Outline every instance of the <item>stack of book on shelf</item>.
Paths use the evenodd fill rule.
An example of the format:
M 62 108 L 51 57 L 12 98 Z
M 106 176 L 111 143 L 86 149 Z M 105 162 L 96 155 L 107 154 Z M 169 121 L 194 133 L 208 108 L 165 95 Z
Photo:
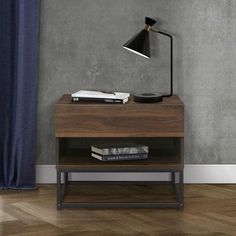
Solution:
M 92 102 L 107 103 L 122 104 L 127 103 L 130 95 L 129 93 L 118 92 L 100 91 L 95 91 L 83 90 L 78 91 L 78 92 L 71 94 L 72 102 L 76 102 L 74 103 L 81 102 Z
M 143 145 L 131 144 L 120 144 L 118 145 L 95 145 L 91 146 L 91 156 L 99 160 L 104 161 L 118 161 L 137 160 L 141 160 L 148 159 L 148 154 L 149 150 L 148 146 Z

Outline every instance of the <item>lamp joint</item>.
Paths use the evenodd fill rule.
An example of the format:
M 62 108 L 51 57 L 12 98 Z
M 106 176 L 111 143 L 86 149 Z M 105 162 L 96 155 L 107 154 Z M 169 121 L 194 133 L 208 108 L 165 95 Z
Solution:
M 151 31 L 151 26 L 146 24 L 145 23 L 144 28 L 145 30 L 150 31 Z

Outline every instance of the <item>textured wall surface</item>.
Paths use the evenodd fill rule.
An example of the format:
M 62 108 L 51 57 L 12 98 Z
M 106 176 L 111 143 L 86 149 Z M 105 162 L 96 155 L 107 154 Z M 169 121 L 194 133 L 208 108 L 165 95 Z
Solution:
M 236 58 L 235 44 L 236 40 L 236 1 L 232 0 L 94 0 L 41 0 L 40 64 L 38 111 L 38 164 L 54 164 L 54 118 L 53 114 L 55 101 L 64 93 L 71 93 L 81 89 L 107 89 L 127 91 L 167 91 L 169 74 L 168 41 L 159 34 L 152 34 L 151 40 L 152 46 L 152 59 L 148 60 L 128 52 L 120 46 L 143 27 L 145 15 L 158 19 L 157 27 L 174 35 L 174 91 L 185 102 L 185 127 L 186 131 L 185 148 L 185 155 L 186 163 L 210 163 L 214 164 L 227 163 L 236 163 L 236 68 L 235 64 Z

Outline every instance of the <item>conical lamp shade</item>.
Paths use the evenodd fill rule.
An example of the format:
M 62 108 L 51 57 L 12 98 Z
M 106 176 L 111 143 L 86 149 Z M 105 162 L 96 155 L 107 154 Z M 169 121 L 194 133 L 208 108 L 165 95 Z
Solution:
M 126 43 L 122 46 L 126 49 L 133 52 L 146 58 L 150 58 L 150 46 L 149 35 L 149 31 L 148 31 L 144 29 L 137 34 L 133 37 Z

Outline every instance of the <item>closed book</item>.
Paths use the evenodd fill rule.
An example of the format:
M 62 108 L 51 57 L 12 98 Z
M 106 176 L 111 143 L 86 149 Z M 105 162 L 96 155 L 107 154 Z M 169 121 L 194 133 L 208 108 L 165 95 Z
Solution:
M 137 160 L 141 160 L 148 159 L 148 154 L 146 153 L 131 154 L 117 155 L 101 155 L 93 152 L 92 151 L 91 156 L 99 160 L 104 161 L 120 161 Z
M 84 98 L 95 98 L 112 99 L 120 99 L 122 100 L 127 98 L 131 95 L 128 93 L 121 92 L 117 92 L 99 91 L 81 90 L 78 91 L 78 92 L 71 94 L 71 97 Z
M 149 149 L 148 146 L 143 145 L 131 144 L 115 144 L 113 145 L 95 145 L 91 146 L 91 151 L 97 153 L 101 155 L 120 155 L 144 153 L 148 153 Z
M 76 103 L 83 102 L 101 103 L 105 103 L 120 104 L 124 104 L 128 102 L 128 98 L 123 99 L 119 99 L 103 98 L 93 98 L 87 97 L 89 98 L 83 97 L 72 97 L 72 102 Z

